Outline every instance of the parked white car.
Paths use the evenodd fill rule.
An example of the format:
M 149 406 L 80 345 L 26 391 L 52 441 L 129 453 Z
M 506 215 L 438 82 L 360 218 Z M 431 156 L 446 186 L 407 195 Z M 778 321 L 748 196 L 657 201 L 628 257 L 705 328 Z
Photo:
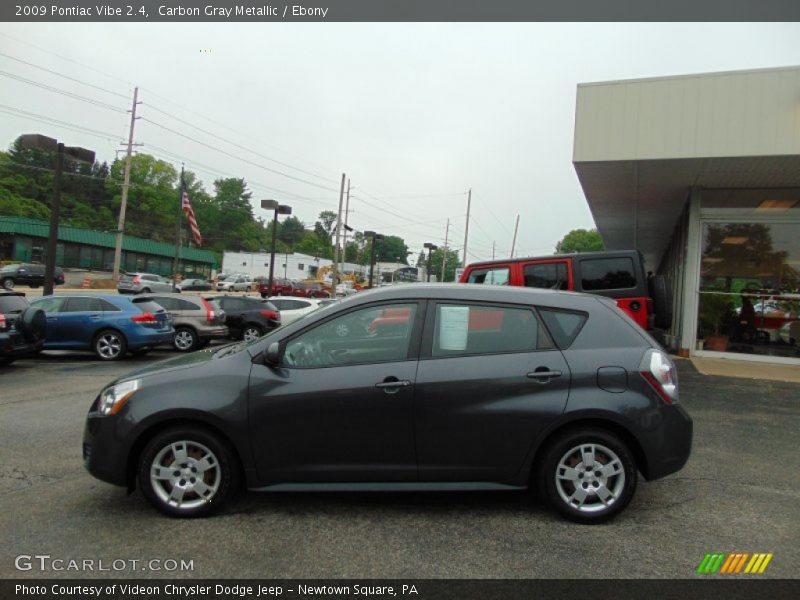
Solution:
M 217 284 L 217 291 L 251 291 L 253 284 L 252 278 L 247 276 L 232 276 L 220 281 Z
M 324 300 L 313 298 L 304 298 L 285 296 L 274 296 L 267 299 L 272 304 L 279 310 L 281 317 L 281 324 L 286 325 L 319 308 Z
M 348 282 L 344 283 L 341 283 L 336 286 L 336 292 L 337 296 L 347 296 L 352 295 L 357 293 L 357 290 Z

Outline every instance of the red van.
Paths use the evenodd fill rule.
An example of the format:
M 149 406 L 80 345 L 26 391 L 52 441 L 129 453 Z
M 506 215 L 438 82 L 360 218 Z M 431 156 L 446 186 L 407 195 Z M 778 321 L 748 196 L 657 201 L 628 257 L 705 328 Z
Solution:
M 636 251 L 607 251 L 487 261 L 468 265 L 461 276 L 460 283 L 522 286 L 593 293 L 615 299 L 618 306 L 646 330 L 667 329 L 671 324 L 671 304 L 663 277 L 648 277 L 645 272 L 641 254 Z

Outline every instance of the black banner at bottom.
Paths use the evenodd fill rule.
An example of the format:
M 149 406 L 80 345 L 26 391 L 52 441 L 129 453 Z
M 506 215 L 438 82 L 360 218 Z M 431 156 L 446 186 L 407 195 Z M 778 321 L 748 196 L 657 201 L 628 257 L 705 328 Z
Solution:
M 748 579 L 713 577 L 705 579 L 667 580 L 430 580 L 423 579 L 393 580 L 243 580 L 225 579 L 215 580 L 53 579 L 0 580 L 0 597 L 4 600 L 177 600 L 254 600 L 293 600 L 297 599 L 334 600 L 393 600 L 399 598 L 412 600 L 487 599 L 518 600 L 588 597 L 594 600 L 657 599 L 662 600 L 717 599 L 734 600 L 800 598 L 800 580 Z

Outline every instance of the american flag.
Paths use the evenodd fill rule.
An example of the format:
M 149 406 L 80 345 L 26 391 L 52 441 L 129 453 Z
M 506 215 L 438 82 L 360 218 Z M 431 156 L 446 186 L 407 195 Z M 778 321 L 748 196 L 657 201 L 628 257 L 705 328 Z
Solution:
M 199 228 L 187 191 L 184 188 L 182 196 L 182 210 L 187 214 L 187 218 L 191 232 L 195 242 L 198 246 L 202 246 L 202 237 Z

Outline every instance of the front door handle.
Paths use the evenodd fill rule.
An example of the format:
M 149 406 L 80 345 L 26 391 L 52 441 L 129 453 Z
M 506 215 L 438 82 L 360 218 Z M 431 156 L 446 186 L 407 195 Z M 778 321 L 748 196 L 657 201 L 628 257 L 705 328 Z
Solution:
M 549 383 L 550 379 L 559 377 L 562 375 L 562 371 L 556 370 L 551 370 L 546 367 L 539 367 L 532 372 L 526 374 L 527 378 L 534 379 L 540 384 L 544 384 Z
M 376 383 L 375 387 L 382 390 L 388 394 L 393 394 L 398 392 L 402 388 L 410 386 L 411 382 L 408 380 L 400 380 L 395 377 L 391 376 L 384 379 L 384 381 Z

